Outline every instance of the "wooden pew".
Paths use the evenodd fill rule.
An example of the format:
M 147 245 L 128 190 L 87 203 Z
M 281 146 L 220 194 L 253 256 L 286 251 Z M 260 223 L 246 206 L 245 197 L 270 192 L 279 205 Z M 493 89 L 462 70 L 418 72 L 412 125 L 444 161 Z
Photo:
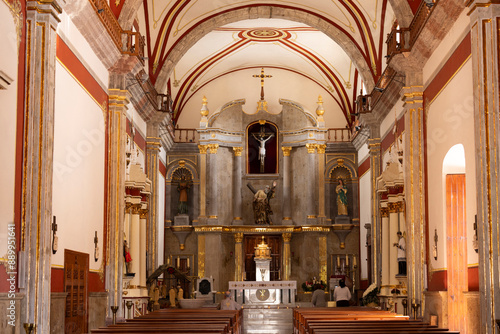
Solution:
M 187 333 L 234 334 L 240 334 L 241 330 L 241 311 L 228 311 L 197 309 L 188 310 L 166 309 L 162 309 L 134 319 L 129 319 L 125 322 L 103 328 L 92 330 L 91 333 L 168 333 Z
M 342 333 L 411 333 L 440 334 L 447 333 L 460 334 L 457 332 L 451 332 L 446 329 L 438 328 L 416 320 L 409 320 L 407 316 L 402 316 L 386 311 L 382 311 L 364 307 L 353 307 L 351 308 L 308 308 L 294 309 L 294 334 L 301 334 Z

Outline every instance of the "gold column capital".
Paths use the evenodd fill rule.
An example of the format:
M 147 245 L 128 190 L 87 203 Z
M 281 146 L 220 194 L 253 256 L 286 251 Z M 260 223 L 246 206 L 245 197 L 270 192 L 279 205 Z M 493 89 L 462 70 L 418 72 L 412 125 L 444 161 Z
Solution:
M 317 144 L 317 153 L 320 154 L 325 154 L 325 152 L 327 145 L 325 144 Z
M 389 208 L 387 207 L 381 207 L 380 210 L 381 217 L 389 217 Z
M 242 153 L 243 147 L 233 147 L 234 155 L 234 156 L 238 157 L 242 156 Z
M 217 151 L 219 147 L 219 144 L 208 144 L 209 153 L 212 154 L 217 154 Z
M 292 148 L 293 147 L 287 147 L 283 146 L 282 148 L 283 154 L 283 156 L 287 156 L 286 157 L 290 156 L 290 155 Z
M 317 144 L 306 144 L 307 152 L 310 154 L 315 153 L 315 152 L 317 146 Z
M 198 147 L 201 155 L 202 154 L 207 154 L 208 145 L 198 145 Z
M 147 219 L 149 211 L 148 209 L 141 209 L 140 212 L 140 219 Z
M 242 243 L 243 239 L 243 233 L 236 233 L 234 234 L 235 242 L 238 243 Z
M 134 215 L 139 215 L 140 213 L 141 208 L 142 204 L 140 203 L 135 203 L 137 204 L 132 204 L 131 207 L 131 213 Z
M 292 233 L 283 233 L 282 236 L 283 237 L 283 241 L 289 243 L 291 241 Z

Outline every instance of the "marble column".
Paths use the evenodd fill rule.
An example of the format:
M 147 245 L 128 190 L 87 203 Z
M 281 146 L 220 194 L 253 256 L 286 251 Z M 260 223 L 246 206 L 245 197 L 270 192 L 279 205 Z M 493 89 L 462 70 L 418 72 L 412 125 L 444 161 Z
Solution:
M 282 233 L 283 243 L 283 280 L 286 281 L 290 280 L 291 270 L 291 256 L 290 243 L 292 235 L 291 233 Z
M 125 193 L 126 155 L 126 107 L 129 102 L 129 94 L 127 90 L 115 89 L 109 89 L 108 93 L 109 97 L 109 110 L 107 123 L 108 131 L 108 194 L 108 207 L 106 245 L 106 277 L 105 284 L 109 294 L 107 314 L 108 319 L 112 317 L 111 306 L 119 306 L 118 314 L 123 314 L 122 305 L 122 280 L 124 268 L 123 267 L 123 238 L 125 207 L 125 203 L 124 199 Z M 124 86 L 125 79 L 123 75 L 119 74 L 112 74 L 111 79 L 118 86 Z
M 283 212 L 282 225 L 293 225 L 291 214 L 291 199 L 290 170 L 291 159 L 290 154 L 293 147 L 282 147 L 283 155 L 283 160 L 282 158 L 283 166 L 282 172 L 283 178 Z
M 207 176 L 207 155 L 208 145 L 198 145 L 200 153 L 199 157 L 200 159 L 200 208 L 198 220 L 200 225 L 204 225 L 207 224 L 206 203 Z
M 244 262 L 243 253 L 244 253 L 242 241 L 243 241 L 243 233 L 234 233 L 235 243 L 235 281 L 243 281 Z
M 241 214 L 242 206 L 242 197 L 241 193 L 242 189 L 242 153 L 243 147 L 233 147 L 234 154 L 233 175 L 233 225 L 242 225 L 242 212 Z
M 498 237 L 500 231 L 499 220 L 500 222 L 499 192 L 500 176 L 498 172 L 500 168 L 500 144 L 499 140 L 500 118 L 499 102 L 500 62 L 499 54 L 500 42 L 500 4 L 497 2 L 476 0 L 468 2 L 470 10 L 472 57 L 474 97 L 474 105 L 476 165 L 477 212 L 479 251 L 479 282 L 481 303 L 481 324 L 480 333 L 497 333 L 495 319 L 500 319 L 500 302 L 499 269 L 500 248 Z
M 46 333 L 50 332 L 51 250 L 52 195 L 54 117 L 54 92 L 56 53 L 56 28 L 60 21 L 58 17 L 61 11 L 57 1 L 26 1 L 26 67 L 24 127 L 22 208 L 19 262 L 19 266 L 25 268 L 25 272 L 18 277 L 20 292 L 26 295 L 23 301 L 25 312 L 18 315 L 22 323 L 32 323 L 36 325 L 36 333 Z M 17 268 L 8 268 L 8 272 L 15 272 Z
M 130 272 L 135 274 L 135 275 L 130 282 L 130 286 L 138 286 L 140 278 L 140 216 L 140 212 L 141 204 L 140 203 L 132 205 L 130 215 L 130 225 L 129 244 L 129 250 L 132 260 L 130 266 Z
M 210 195 L 208 203 L 208 225 L 218 225 L 218 190 L 217 167 L 217 151 L 220 145 L 216 144 L 209 144 L 208 149 L 210 154 L 209 157 L 209 161 L 208 165 L 210 169 L 209 172 L 210 178 L 209 176 L 210 188 L 209 186 Z
M 316 206 L 316 196 L 315 192 L 316 186 L 316 155 L 315 155 L 317 144 L 306 144 L 307 151 L 308 155 L 308 171 L 311 173 L 308 175 L 308 179 L 307 200 L 307 225 L 313 225 L 317 223 Z
M 425 202 L 424 155 L 425 148 L 424 146 L 423 129 L 424 125 L 423 118 L 423 86 L 417 84 L 404 87 L 402 91 L 403 95 L 405 119 L 405 179 L 404 189 L 407 206 L 407 258 L 408 292 L 409 302 L 419 304 L 417 318 L 422 316 L 425 261 Z M 407 73 L 405 77 L 412 78 L 415 83 L 420 82 L 421 73 Z
M 326 144 L 317 144 L 318 162 L 318 211 L 317 224 L 326 224 L 325 203 L 325 154 Z
M 371 229 L 371 250 L 372 276 L 371 281 L 379 286 L 381 283 L 381 272 L 382 268 L 380 266 L 382 253 L 381 250 L 381 218 L 379 212 L 379 197 L 377 191 L 377 179 L 381 173 L 381 144 L 379 136 L 374 136 L 375 138 L 368 139 L 368 147 L 370 151 L 371 181 L 371 189 L 372 193 L 371 197 L 372 203 L 372 212 L 371 216 L 372 220 Z
M 143 203 L 143 207 L 140 211 L 139 232 L 140 236 L 139 259 L 138 257 L 139 265 L 139 288 L 147 288 L 146 282 L 147 278 L 146 271 L 146 248 L 147 224 L 148 212 L 147 205 L 145 209 Z
M 166 116 L 164 112 L 156 112 L 147 123 L 146 152 L 146 162 L 147 176 L 151 183 L 151 190 L 149 196 L 149 209 L 147 223 L 147 262 L 146 267 L 148 276 L 156 270 L 159 264 L 157 256 L 158 242 L 157 234 L 159 233 L 158 228 L 158 189 L 159 185 L 158 181 L 159 169 L 159 154 L 161 146 L 161 139 L 159 133 L 159 128 Z

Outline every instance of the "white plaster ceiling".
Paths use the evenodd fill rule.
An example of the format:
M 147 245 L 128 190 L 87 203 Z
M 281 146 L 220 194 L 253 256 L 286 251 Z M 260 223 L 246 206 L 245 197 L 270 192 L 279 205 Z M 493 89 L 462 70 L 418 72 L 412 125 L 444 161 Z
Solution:
M 196 128 L 200 118 L 201 98 L 206 95 L 211 112 L 232 100 L 245 98 L 244 112 L 253 113 L 260 96 L 260 79 L 251 76 L 260 74 L 261 68 L 273 78 L 265 79 L 265 97 L 271 112 L 280 112 L 279 98 L 289 99 L 297 102 L 314 114 L 319 94 L 323 97 L 327 127 L 344 127 L 350 123 L 355 97 L 362 87 L 361 79 L 376 81 L 385 66 L 385 37 L 392 24 L 394 16 L 387 0 L 315 0 L 295 2 L 291 1 L 248 1 L 220 0 L 216 1 L 146 0 L 142 9 L 149 25 L 147 33 L 149 74 L 155 84 L 171 94 L 174 102 L 175 118 L 180 128 Z M 273 6 L 266 19 L 262 8 Z M 167 77 L 161 78 L 166 65 L 170 66 Z M 241 10 L 252 13 L 240 20 Z M 145 21 L 139 20 L 143 31 Z M 197 28 L 210 27 L 200 32 Z

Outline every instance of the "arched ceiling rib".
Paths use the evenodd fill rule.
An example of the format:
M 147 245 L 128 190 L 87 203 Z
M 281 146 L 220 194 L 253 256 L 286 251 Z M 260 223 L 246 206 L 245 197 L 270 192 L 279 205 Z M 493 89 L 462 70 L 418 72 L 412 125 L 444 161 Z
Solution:
M 228 73 L 243 73 L 243 69 L 266 67 L 297 74 L 301 77 L 317 84 L 318 91 L 327 92 L 334 109 L 343 114 L 348 125 L 350 121 L 353 102 L 361 87 L 357 79 L 361 78 L 367 89 L 371 90 L 384 69 L 385 37 L 395 17 L 388 0 L 363 1 L 359 0 L 257 1 L 233 0 L 207 1 L 195 0 L 143 0 L 141 29 L 147 38 L 148 73 L 158 91 L 172 93 L 176 113 L 183 113 L 191 98 L 200 88 L 219 83 L 229 77 Z M 251 34 L 252 29 L 262 28 L 270 33 L 284 34 L 268 41 Z M 215 40 L 222 37 L 225 33 L 234 34 L 234 38 L 223 46 Z M 325 35 L 330 42 L 312 43 L 315 35 Z M 205 37 L 212 41 L 202 52 L 197 46 Z M 251 25 L 263 18 L 269 19 L 265 26 Z M 135 9 L 138 0 L 126 0 L 131 2 L 128 6 Z M 333 50 L 330 43 L 337 45 L 339 49 Z M 121 22 L 130 22 L 125 18 L 119 17 Z M 389 0 L 393 3 L 407 0 Z

